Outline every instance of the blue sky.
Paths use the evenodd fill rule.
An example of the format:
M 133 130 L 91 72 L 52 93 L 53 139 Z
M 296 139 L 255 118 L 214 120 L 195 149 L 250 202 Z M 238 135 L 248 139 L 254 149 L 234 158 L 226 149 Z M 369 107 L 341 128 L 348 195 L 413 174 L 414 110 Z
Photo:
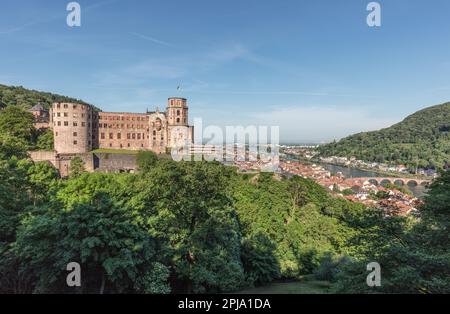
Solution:
M 361 131 L 385 127 L 424 107 L 450 101 L 450 2 L 446 0 L 391 0 L 379 1 L 382 7 L 382 27 L 370 29 L 366 23 L 368 0 L 325 1 L 315 0 L 157 0 L 79 0 L 82 10 L 82 27 L 70 29 L 66 24 L 68 0 L 2 0 L 0 8 L 0 83 L 53 92 L 83 99 L 107 111 L 123 111 L 142 112 L 156 107 L 165 108 L 167 97 L 180 95 L 189 99 L 192 117 L 202 117 L 205 125 L 279 125 L 282 142 L 327 141 Z

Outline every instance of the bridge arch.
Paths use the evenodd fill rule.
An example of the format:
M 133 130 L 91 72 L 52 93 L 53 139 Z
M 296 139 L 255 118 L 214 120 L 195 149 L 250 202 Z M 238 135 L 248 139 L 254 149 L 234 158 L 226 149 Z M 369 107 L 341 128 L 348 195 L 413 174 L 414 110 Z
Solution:
M 398 179 L 394 181 L 394 183 L 396 186 L 400 186 L 401 187 L 405 186 L 405 181 L 402 179 Z
M 407 185 L 411 187 L 415 187 L 419 186 L 419 183 L 415 180 L 409 180 L 407 183 Z
M 384 178 L 386 179 L 381 179 L 381 182 L 380 180 L 379 185 L 384 186 L 391 184 L 393 184 L 393 183 L 390 179 Z

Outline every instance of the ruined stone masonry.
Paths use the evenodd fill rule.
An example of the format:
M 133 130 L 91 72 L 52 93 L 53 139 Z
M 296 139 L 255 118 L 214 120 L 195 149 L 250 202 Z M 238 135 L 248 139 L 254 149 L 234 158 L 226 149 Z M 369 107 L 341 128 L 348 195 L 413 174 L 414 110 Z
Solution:
M 36 119 L 36 127 L 42 128 L 47 127 L 52 129 L 54 134 L 54 152 L 34 152 L 30 154 L 32 159 L 36 161 L 49 161 L 59 170 L 62 176 L 68 175 L 71 160 L 77 156 L 82 158 L 88 171 L 94 171 L 102 168 L 102 159 L 108 166 L 109 171 L 133 171 L 133 160 L 109 154 L 96 154 L 91 151 L 98 149 L 106 149 L 136 151 L 152 151 L 158 154 L 167 153 L 173 147 L 182 146 L 193 141 L 193 127 L 188 125 L 188 111 L 187 100 L 183 98 L 169 98 L 166 112 L 159 111 L 143 113 L 121 113 L 99 112 L 92 106 L 84 104 L 66 103 L 54 103 L 47 115 L 41 106 L 35 106 L 31 111 Z

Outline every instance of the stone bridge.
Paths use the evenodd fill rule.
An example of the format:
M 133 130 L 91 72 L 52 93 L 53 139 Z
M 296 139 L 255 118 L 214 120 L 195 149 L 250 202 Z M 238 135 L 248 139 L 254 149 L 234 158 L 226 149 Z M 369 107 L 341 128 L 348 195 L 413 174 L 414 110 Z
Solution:
M 347 179 L 352 181 L 356 185 L 362 185 L 363 183 L 368 181 L 375 185 L 379 186 L 380 185 L 392 184 L 402 186 L 426 186 L 430 184 L 431 180 L 416 179 L 410 178 L 400 178 L 380 177 L 369 177 L 365 178 L 361 178 Z

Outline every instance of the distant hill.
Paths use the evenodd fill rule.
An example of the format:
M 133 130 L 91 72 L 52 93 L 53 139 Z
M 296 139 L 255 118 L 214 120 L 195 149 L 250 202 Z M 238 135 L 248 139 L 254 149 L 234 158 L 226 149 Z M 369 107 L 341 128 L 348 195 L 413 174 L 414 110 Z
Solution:
M 46 109 L 50 108 L 51 104 L 55 102 L 73 102 L 85 104 L 82 100 L 50 93 L 32 90 L 27 89 L 20 86 L 19 87 L 2 85 L 0 83 L 0 109 L 4 106 L 15 105 L 19 106 L 25 109 L 29 109 L 36 104 L 41 103 Z
M 383 129 L 379 131 L 361 133 L 347 137 L 338 142 L 325 145 L 319 147 L 320 156 L 335 156 L 348 157 L 353 156 L 360 160 L 396 164 L 405 164 L 412 169 L 418 168 L 442 168 L 450 166 L 450 103 L 440 104 L 414 113 L 403 121 L 389 128 Z

